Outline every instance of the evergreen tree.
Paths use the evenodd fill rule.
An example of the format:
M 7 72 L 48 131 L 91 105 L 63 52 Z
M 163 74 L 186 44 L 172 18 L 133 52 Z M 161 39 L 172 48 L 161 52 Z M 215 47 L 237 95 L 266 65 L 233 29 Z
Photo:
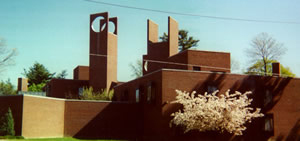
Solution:
M 11 109 L 9 107 L 8 110 L 1 118 L 0 121 L 0 135 L 3 136 L 9 135 L 11 136 L 15 136 L 14 123 L 14 121 Z
M 37 85 L 42 83 L 46 83 L 51 79 L 54 77 L 55 73 L 50 73 L 49 71 L 44 65 L 37 62 L 31 67 L 30 67 L 28 71 L 25 69 L 24 68 L 24 73 L 23 75 L 27 78 L 28 78 L 29 87 L 34 84 Z
M 188 31 L 186 30 L 179 30 L 178 35 L 179 35 L 178 38 L 178 42 L 180 51 L 183 51 L 189 49 L 189 48 L 197 46 L 197 42 L 198 44 L 199 40 L 195 39 L 191 36 L 188 35 Z M 163 36 L 160 37 L 160 38 L 163 42 L 167 42 L 168 40 L 168 36 L 165 32 L 163 35 Z

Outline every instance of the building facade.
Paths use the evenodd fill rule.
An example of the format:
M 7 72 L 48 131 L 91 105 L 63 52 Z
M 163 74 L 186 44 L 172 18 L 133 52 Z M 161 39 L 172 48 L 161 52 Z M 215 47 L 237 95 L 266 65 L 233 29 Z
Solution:
M 168 38 L 167 42 L 159 42 L 158 37 L 158 25 L 149 19 L 147 22 L 147 54 L 143 55 L 143 76 L 128 82 L 117 82 L 117 17 L 109 18 L 108 13 L 99 13 L 90 16 L 90 61 L 89 66 L 79 66 L 74 69 L 74 79 L 70 80 L 62 79 L 53 79 L 48 83 L 46 88 L 48 97 L 60 98 L 64 98 L 68 95 L 78 96 L 83 87 L 93 87 L 95 91 L 114 89 L 114 97 L 113 102 L 101 102 L 66 100 L 58 105 L 64 108 L 62 123 L 64 127 L 57 127 L 63 130 L 59 135 L 64 136 L 87 137 L 131 139 L 146 140 L 266 140 L 270 138 L 276 138 L 290 140 L 299 140 L 300 122 L 300 78 L 294 78 L 282 77 L 278 75 L 270 76 L 242 75 L 230 73 L 230 53 L 192 50 L 178 51 L 178 23 L 170 17 L 168 19 Z M 181 127 L 174 127 L 170 128 L 169 123 L 171 119 L 171 114 L 179 110 L 181 106 L 177 104 L 170 104 L 175 100 L 176 94 L 175 89 L 187 91 L 197 91 L 198 93 L 211 92 L 219 89 L 221 94 L 228 90 L 241 92 L 252 91 L 251 99 L 253 97 L 252 107 L 257 108 L 261 108 L 265 116 L 254 120 L 251 124 L 247 124 L 247 129 L 242 136 L 236 137 L 228 133 L 209 132 L 201 133 L 194 131 L 184 134 Z M 92 26 L 93 22 L 99 17 L 103 17 L 100 21 L 100 31 L 95 31 Z M 25 114 L 23 106 L 23 124 L 30 126 L 29 122 L 24 120 L 28 116 L 28 108 Z M 108 32 L 108 22 L 114 23 L 115 29 L 113 33 Z M 273 72 L 279 75 L 280 67 L 278 63 L 273 65 Z M 38 98 L 28 98 L 24 97 L 22 102 L 27 102 L 33 100 L 38 102 Z M 38 122 L 33 124 L 42 128 L 47 124 L 40 126 Z M 126 132 L 124 127 L 131 129 Z M 45 109 L 49 108 L 46 103 Z

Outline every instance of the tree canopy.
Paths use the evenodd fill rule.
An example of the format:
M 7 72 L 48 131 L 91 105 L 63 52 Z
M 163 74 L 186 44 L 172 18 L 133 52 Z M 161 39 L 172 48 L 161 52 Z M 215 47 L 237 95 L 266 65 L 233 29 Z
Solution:
M 6 80 L 8 81 L 3 82 L 5 81 L 0 82 L 0 95 L 12 95 L 16 94 L 16 92 L 15 88 L 11 82 L 9 81 L 11 80 Z
M 181 29 L 178 34 L 179 34 L 178 38 L 179 50 L 182 51 L 186 50 L 193 47 L 197 46 L 197 45 L 200 40 L 194 39 L 194 37 L 188 35 L 188 31 L 186 30 Z M 168 36 L 165 32 L 163 35 L 164 36 L 159 37 L 163 42 L 167 42 L 168 40 Z
M 258 60 L 258 61 L 247 69 L 247 72 L 244 73 L 249 74 L 254 74 L 258 75 L 265 74 L 266 71 L 266 75 L 272 75 L 272 63 L 277 62 L 276 60 L 266 60 L 266 66 L 265 68 L 263 60 Z M 285 67 L 282 65 L 280 65 L 280 70 L 281 70 L 280 74 L 283 76 L 295 77 L 296 75 L 293 73 L 292 72 L 289 67 Z
M 29 70 L 24 69 L 24 73 L 23 75 L 27 78 L 28 78 L 29 87 L 34 84 L 36 85 L 44 83 L 46 83 L 51 79 L 52 79 L 55 74 L 56 73 L 50 73 L 49 71 L 44 65 L 37 62 L 33 64 L 33 66 L 29 68 Z
M 250 45 L 251 45 L 251 48 L 247 49 L 246 52 L 251 60 L 253 64 L 252 66 L 256 66 L 254 65 L 260 60 L 262 60 L 263 68 L 264 75 L 266 75 L 268 72 L 267 66 L 268 62 L 268 60 L 278 60 L 284 54 L 286 49 L 285 49 L 283 44 L 278 42 L 275 38 L 271 37 L 268 33 L 263 33 L 265 32 L 258 34 L 257 36 L 253 38 Z

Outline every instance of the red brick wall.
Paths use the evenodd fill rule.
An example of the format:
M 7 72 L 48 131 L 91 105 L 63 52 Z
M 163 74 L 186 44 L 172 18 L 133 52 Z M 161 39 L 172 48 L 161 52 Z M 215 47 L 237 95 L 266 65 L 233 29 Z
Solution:
M 59 137 L 63 137 L 64 135 L 64 115 L 65 107 L 64 100 L 62 99 L 50 98 L 33 96 L 29 96 L 25 95 L 24 97 L 23 112 L 23 117 L 22 136 L 23 136 L 27 138 L 44 138 Z
M 15 122 L 16 135 L 21 135 L 27 138 L 39 138 L 60 137 L 69 136 L 81 138 L 127 139 L 137 139 L 141 134 L 141 117 L 139 114 L 141 110 L 138 106 L 138 104 L 125 102 L 108 102 L 90 101 L 68 100 L 34 96 L 24 96 L 24 105 L 22 94 L 17 96 L 0 96 L 0 102 L 1 110 L 10 107 L 12 110 Z
M 73 95 L 74 97 L 78 97 L 79 89 L 79 88 L 83 87 L 87 87 L 89 86 L 89 82 L 85 80 L 77 80 L 59 79 L 52 79 L 47 85 L 47 96 L 52 97 L 61 98 L 65 98 L 66 96 Z
M 137 105 L 133 103 L 107 102 L 83 101 L 71 101 L 67 100 L 65 107 L 65 127 L 64 131 L 66 136 L 73 136 L 79 138 L 101 138 L 110 139 L 108 138 L 117 139 L 135 139 L 138 135 L 138 130 L 137 125 L 139 120 L 137 114 L 138 116 L 138 109 Z
M 163 87 L 162 92 L 162 102 L 170 102 L 174 100 L 176 95 L 174 90 L 177 89 L 187 91 L 191 91 L 195 90 L 202 94 L 207 90 L 207 86 L 210 85 L 216 86 L 220 91 L 222 93 L 229 89 L 233 92 L 237 90 L 241 92 L 250 91 L 254 93 L 249 97 L 253 98 L 252 106 L 261 108 L 264 113 L 274 113 L 274 136 L 280 136 L 287 137 L 293 135 L 293 127 L 298 127 L 299 132 L 299 124 L 300 114 L 299 110 L 300 104 L 299 102 L 300 98 L 298 94 L 300 93 L 300 80 L 296 79 L 275 77 L 267 77 L 243 75 L 208 73 L 187 71 L 165 70 L 162 73 L 163 78 L 162 83 Z M 253 121 L 248 127 L 245 133 L 244 132 L 246 140 L 255 140 L 264 138 L 265 136 L 262 130 L 264 124 L 263 118 L 260 118 Z M 167 104 L 162 107 L 162 115 L 169 115 L 176 110 L 176 104 Z M 174 135 L 168 126 L 169 117 L 165 117 L 166 122 L 162 124 L 160 130 L 156 130 L 156 134 L 169 131 L 170 135 Z M 271 104 L 264 106 L 264 97 L 267 89 L 273 94 L 273 100 Z
M 73 79 L 76 80 L 89 80 L 89 66 L 77 66 L 73 71 Z
M 220 134 L 216 132 L 201 133 L 195 132 L 184 134 L 177 128 L 169 128 L 169 122 L 171 119 L 170 114 L 176 111 L 180 108 L 180 105 L 169 103 L 174 100 L 176 96 L 175 89 L 183 90 L 190 92 L 194 90 L 202 94 L 208 90 L 208 86 L 215 86 L 222 94 L 229 89 L 233 92 L 237 90 L 241 92 L 249 91 L 253 91 L 253 93 L 250 97 L 254 99 L 251 106 L 262 108 L 262 112 L 274 114 L 274 136 L 282 136 L 287 137 L 294 133 L 295 127 L 299 127 L 300 112 L 298 112 L 300 106 L 298 93 L 300 93 L 300 80 L 296 79 L 275 77 L 264 77 L 258 76 L 240 75 L 221 73 L 199 72 L 195 71 L 173 70 L 169 70 L 165 69 L 151 73 L 145 76 L 116 87 L 115 89 L 117 100 L 120 100 L 120 96 L 124 93 L 125 90 L 128 90 L 130 97 L 129 101 L 134 102 L 135 100 L 135 91 L 137 88 L 144 87 L 150 82 L 157 82 L 156 100 L 155 104 L 150 104 L 146 102 L 146 98 L 144 96 L 139 106 L 142 107 L 141 117 L 143 115 L 143 124 L 142 128 L 145 139 L 163 139 L 167 140 L 171 139 L 178 140 L 193 140 L 197 139 L 210 140 L 228 140 L 232 136 L 229 134 Z M 238 138 L 245 138 L 245 140 L 264 140 L 267 134 L 262 131 L 264 123 L 264 118 L 256 119 L 250 124 L 248 125 L 248 129 L 244 132 L 244 136 Z M 273 102 L 264 107 L 264 99 L 267 89 L 273 94 Z M 144 95 L 147 93 L 146 89 L 143 90 Z
M 144 55 L 143 58 L 145 60 L 150 60 L 147 67 L 148 71 L 143 70 L 143 74 L 147 74 L 160 69 L 165 68 L 172 69 L 189 70 L 193 70 L 193 67 L 200 67 L 201 72 L 202 71 L 223 72 L 230 72 L 230 53 L 215 52 L 205 51 L 190 50 L 186 50 L 184 51 L 179 53 L 175 55 L 168 58 L 156 56 L 155 54 L 160 54 L 158 53 L 153 54 L 155 55 Z M 156 51 L 162 53 L 163 51 L 161 50 Z M 162 61 L 160 62 L 150 62 L 152 61 Z

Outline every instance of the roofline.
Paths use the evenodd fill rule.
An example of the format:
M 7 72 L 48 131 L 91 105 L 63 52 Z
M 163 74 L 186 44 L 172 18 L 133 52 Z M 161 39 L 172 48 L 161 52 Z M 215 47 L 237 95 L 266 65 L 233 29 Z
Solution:
M 291 77 L 272 76 L 268 76 L 254 75 L 244 74 L 230 73 L 220 72 L 204 71 L 198 71 L 188 70 L 172 69 L 163 68 L 158 70 L 157 70 L 147 74 L 140 77 L 121 84 L 114 87 L 118 87 L 125 84 L 132 82 L 147 76 L 161 71 L 161 72 L 166 71 L 181 72 L 191 72 L 200 73 L 215 74 L 224 74 L 231 75 L 246 76 L 250 76 L 265 77 L 283 78 L 293 78 Z M 295 77 L 292 79 L 295 79 L 300 80 L 300 78 Z
M 193 51 L 193 52 L 197 52 L 212 53 L 219 53 L 226 54 L 230 54 L 230 52 L 226 52 L 214 51 L 200 50 L 186 49 L 188 50 L 181 51 L 176 54 L 169 57 L 170 58 L 175 57 L 173 56 L 181 55 L 181 54 Z
M 198 71 L 188 70 L 172 69 L 170 69 L 164 68 L 160 70 L 165 71 L 171 71 L 186 72 L 196 72 L 207 73 L 211 73 L 209 74 L 213 73 L 220 74 L 235 75 L 246 76 L 251 76 L 270 77 L 279 78 L 277 77 L 282 78 L 288 78 L 299 79 L 300 81 L 300 78 L 298 77 L 288 77 L 274 76 L 275 75 L 271 76 L 264 76 L 252 74 L 246 74 L 230 73 L 220 72 L 204 71 Z
M 40 98 L 44 99 L 55 100 L 67 102 L 86 102 L 101 103 L 132 103 L 130 102 L 125 102 L 113 101 L 97 100 L 85 100 L 69 99 L 58 98 L 52 97 L 42 96 L 32 95 L 28 95 L 24 94 L 26 95 L 20 95 L 18 96 L 31 97 Z
M 121 83 L 123 84 L 117 85 L 113 88 L 117 87 L 122 86 L 120 85 L 126 84 L 130 82 L 132 82 L 147 76 L 158 72 L 162 70 L 163 69 L 158 69 L 160 70 L 157 70 L 142 76 L 132 80 L 125 82 Z

